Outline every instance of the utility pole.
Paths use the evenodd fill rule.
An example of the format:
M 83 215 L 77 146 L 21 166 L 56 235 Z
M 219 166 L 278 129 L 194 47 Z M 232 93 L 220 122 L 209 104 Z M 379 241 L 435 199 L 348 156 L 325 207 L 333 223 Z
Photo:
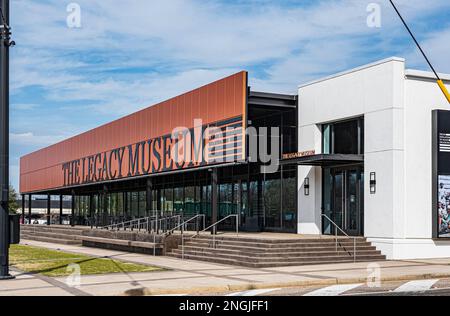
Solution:
M 435 75 L 437 80 L 437 83 L 439 87 L 443 93 L 448 102 L 450 103 L 450 94 L 445 85 L 443 81 L 435 69 L 427 56 L 416 38 L 408 25 L 398 9 L 393 1 L 394 0 L 389 0 L 394 9 L 401 20 L 406 29 L 421 53 L 425 59 L 427 63 Z
M 0 0 L 0 280 L 10 279 L 13 278 L 9 273 L 9 257 L 10 235 L 10 226 L 8 205 L 9 193 L 9 47 L 15 44 L 10 38 L 11 34 L 9 23 L 9 0 Z

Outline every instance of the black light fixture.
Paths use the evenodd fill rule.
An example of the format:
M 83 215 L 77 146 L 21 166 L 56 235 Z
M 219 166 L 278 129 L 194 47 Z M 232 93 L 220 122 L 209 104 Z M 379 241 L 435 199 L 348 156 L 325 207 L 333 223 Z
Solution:
M 307 178 L 305 178 L 304 183 L 304 192 L 305 196 L 309 196 L 310 194 L 310 180 L 307 176 Z
M 376 194 L 376 174 L 377 173 L 374 172 L 370 173 L 370 194 Z

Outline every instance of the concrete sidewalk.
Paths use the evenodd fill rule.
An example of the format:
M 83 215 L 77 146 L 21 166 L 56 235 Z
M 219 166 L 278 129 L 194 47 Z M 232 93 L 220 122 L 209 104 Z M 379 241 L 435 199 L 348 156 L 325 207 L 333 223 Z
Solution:
M 36 246 L 99 257 L 109 257 L 114 259 L 166 268 L 170 271 L 146 273 L 127 273 L 91 276 L 81 276 L 81 286 L 75 289 L 66 285 L 66 278 L 48 278 L 39 276 L 19 275 L 17 280 L 0 282 L 0 295 L 143 295 L 219 293 L 252 289 L 276 288 L 353 283 L 365 283 L 372 272 L 369 268 L 369 263 L 352 263 L 258 269 L 229 266 L 217 264 L 175 259 L 166 257 L 160 257 L 76 246 L 68 246 L 23 240 L 22 244 Z M 392 261 L 376 262 L 374 266 L 380 268 L 382 281 L 412 280 L 450 277 L 450 258 L 448 259 L 401 261 Z M 374 263 L 370 263 L 372 269 Z

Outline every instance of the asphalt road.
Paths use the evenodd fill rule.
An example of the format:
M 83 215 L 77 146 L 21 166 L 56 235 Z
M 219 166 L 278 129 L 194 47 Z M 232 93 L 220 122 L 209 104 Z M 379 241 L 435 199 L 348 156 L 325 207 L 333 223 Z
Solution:
M 450 279 L 434 279 L 430 280 L 400 281 L 369 284 L 351 284 L 328 286 L 302 287 L 257 290 L 240 292 L 226 293 L 216 293 L 215 296 L 227 296 L 242 297 L 263 296 L 267 297 L 274 296 L 450 296 Z

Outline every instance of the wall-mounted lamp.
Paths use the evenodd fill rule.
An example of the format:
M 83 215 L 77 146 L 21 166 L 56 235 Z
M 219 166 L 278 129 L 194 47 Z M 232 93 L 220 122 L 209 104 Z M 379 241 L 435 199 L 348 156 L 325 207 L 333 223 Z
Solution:
M 377 173 L 374 172 L 370 173 L 370 194 L 376 194 L 376 174 Z
M 305 178 L 304 183 L 304 192 L 305 196 L 309 196 L 310 192 L 310 180 L 309 178 Z

